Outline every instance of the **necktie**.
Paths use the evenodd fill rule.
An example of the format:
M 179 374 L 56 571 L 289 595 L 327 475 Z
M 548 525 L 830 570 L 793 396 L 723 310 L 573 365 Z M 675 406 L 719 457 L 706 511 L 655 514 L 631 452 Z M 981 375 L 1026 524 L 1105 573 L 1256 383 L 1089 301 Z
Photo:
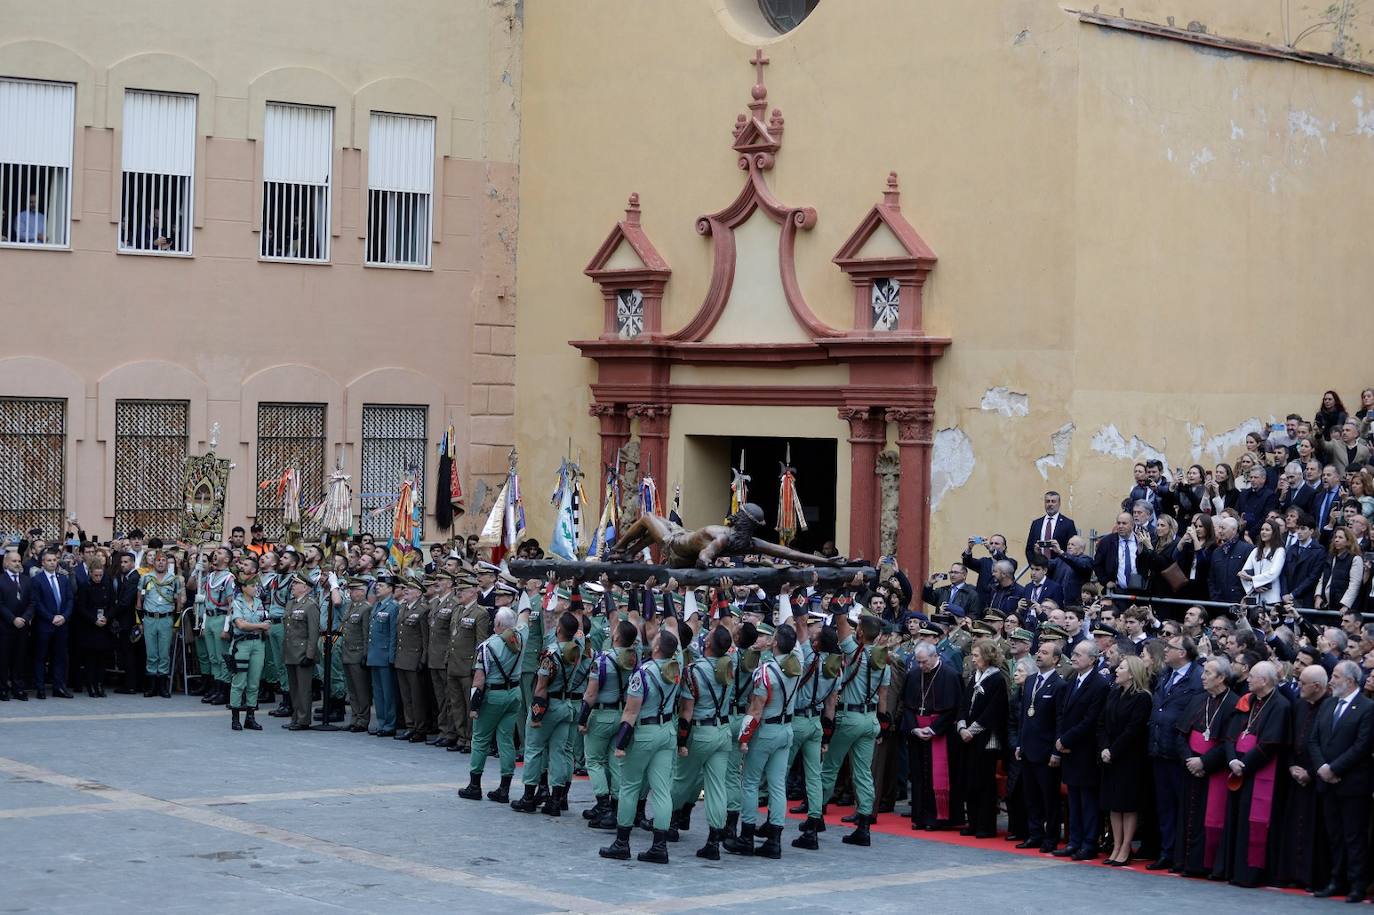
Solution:
M 1054 517 L 1047 515 L 1044 521 L 1042 531 L 1042 538 L 1040 539 L 1047 541 L 1052 539 L 1054 524 Z
M 1132 572 L 1131 561 L 1131 541 L 1127 538 L 1122 538 L 1119 540 L 1121 552 L 1121 557 L 1119 562 L 1118 579 L 1118 585 L 1124 589 L 1129 586 L 1129 578 Z
M 48 576 L 51 588 L 54 595 L 56 605 L 60 608 L 61 602 L 61 598 L 60 589 L 55 575 L 49 574 Z
M 1286 547 L 1287 549 L 1291 550 L 1294 546 L 1296 544 L 1297 538 L 1295 534 L 1290 534 L 1287 540 Z
M 1343 714 L 1350 700 L 1348 697 L 1338 700 L 1338 701 L 1334 711 L 1333 720 L 1333 725 L 1339 721 Z

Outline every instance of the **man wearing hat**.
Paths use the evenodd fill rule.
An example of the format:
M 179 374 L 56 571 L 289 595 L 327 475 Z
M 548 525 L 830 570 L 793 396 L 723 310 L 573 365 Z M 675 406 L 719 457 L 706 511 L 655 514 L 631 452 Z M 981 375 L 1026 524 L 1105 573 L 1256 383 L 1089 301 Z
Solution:
M 523 642 L 529 637 L 528 622 L 529 610 L 517 616 L 509 607 L 498 610 L 493 621 L 494 633 L 479 645 L 473 676 L 473 690 L 469 700 L 469 717 L 474 720 L 469 785 L 457 792 L 463 799 L 478 800 L 482 799 L 481 780 L 487 758 L 495 750 L 499 752 L 501 778 L 499 788 L 487 793 L 487 799 L 500 803 L 509 803 L 509 789 L 516 763 L 514 736 L 516 719 L 522 710 L 519 694 L 520 670 Z
M 473 672 L 478 646 L 492 634 L 492 618 L 487 608 L 478 603 L 479 592 L 476 578 L 468 572 L 460 572 L 455 578 L 458 605 L 450 622 L 450 639 L 446 669 L 446 686 L 452 723 L 455 730 L 455 744 L 448 749 L 460 752 L 470 752 L 472 741 L 472 722 L 470 718 L 468 701 L 472 691 Z
M 337 647 L 339 656 L 345 671 L 349 706 L 351 714 L 350 731 L 356 733 L 367 732 L 371 716 L 372 694 L 370 675 L 365 664 L 368 650 L 367 641 L 370 629 L 370 607 L 367 597 L 369 580 L 358 577 L 351 577 L 347 580 L 348 596 L 341 608 L 341 635 Z
M 236 589 L 234 576 L 229 567 L 232 558 L 228 548 L 218 547 L 211 551 L 209 559 L 210 570 L 203 575 L 200 584 L 200 593 L 204 595 L 204 602 L 197 604 L 202 614 L 199 625 L 215 685 L 215 692 L 210 704 L 221 705 L 228 704 L 229 674 L 223 659 L 224 648 L 226 644 L 222 637 L 225 629 L 226 617 L 231 608 Z
M 301 572 L 313 586 L 320 611 L 319 625 L 321 636 L 321 643 L 317 657 L 321 666 L 314 672 L 331 698 L 328 705 L 331 721 L 343 721 L 343 705 L 346 695 L 346 683 L 342 662 L 336 652 L 329 652 L 329 671 L 324 669 L 325 654 L 323 642 L 324 638 L 337 638 L 340 623 L 343 594 L 336 576 L 324 566 L 324 553 L 321 546 L 313 544 L 305 547 L 303 565 Z
M 532 701 L 536 670 L 539 664 L 539 658 L 548 638 L 554 633 L 550 628 L 546 634 L 545 621 L 556 621 L 571 605 L 571 592 L 568 587 L 550 587 L 546 597 L 537 593 L 529 597 L 528 637 L 524 641 L 521 660 L 520 687 L 522 711 L 517 720 L 517 727 L 520 737 L 522 751 L 529 743 L 528 720 Z M 489 597 L 494 603 L 496 591 L 493 583 Z M 479 588 L 486 579 L 480 572 L 479 563 Z M 494 583 L 496 572 L 490 572 L 491 577 Z
M 371 681 L 371 690 L 377 721 L 375 737 L 392 737 L 396 736 L 397 700 L 397 684 L 394 668 L 400 607 L 393 596 L 395 578 L 383 571 L 373 584 L 375 599 L 370 609 L 366 661 Z
M 291 722 L 282 726 L 291 731 L 307 730 L 311 727 L 312 694 L 311 687 L 319 641 L 319 610 L 312 583 L 300 573 L 293 573 L 288 580 L 291 598 L 287 605 L 284 619 L 283 662 L 289 669 L 292 710 Z
M 289 590 L 278 570 L 278 554 L 273 549 L 265 549 L 258 554 L 259 598 L 267 612 L 270 627 L 264 640 L 264 656 L 263 677 L 268 686 L 264 700 L 270 702 L 273 691 L 281 693 L 279 709 L 285 709 L 285 714 L 277 714 L 276 710 L 269 713 L 275 717 L 289 716 L 289 702 L 286 698 L 288 673 L 281 659 L 282 625 L 286 602 L 289 598 Z
M 818 834 L 826 828 L 820 815 L 823 804 L 822 792 L 821 759 L 834 729 L 834 712 L 844 658 L 840 653 L 835 628 L 824 625 L 824 615 L 817 613 L 815 618 L 808 620 L 808 637 L 801 640 L 803 672 L 798 684 L 792 728 L 793 732 L 788 767 L 801 755 L 805 794 L 805 802 L 792 812 L 807 812 L 807 819 L 800 829 L 801 835 L 792 842 L 793 847 L 818 850 Z
M 421 742 L 433 728 L 432 712 L 429 707 L 427 694 L 428 690 L 423 678 L 424 646 L 427 607 L 422 599 L 423 579 L 416 575 L 407 575 L 402 580 L 399 588 L 401 595 L 394 666 L 397 674 L 404 727 L 398 729 L 394 739 Z
M 479 561 L 476 565 L 477 576 L 479 588 L 479 603 L 494 613 L 496 606 L 495 587 L 500 571 L 500 567 L 489 562 Z
M 880 715 L 877 710 L 886 706 L 886 694 L 891 675 L 887 665 L 886 650 L 875 645 L 881 633 L 881 621 L 871 616 L 862 617 L 856 630 L 844 613 L 837 613 L 834 618 L 841 651 L 846 655 L 846 669 L 841 679 L 840 696 L 836 713 L 836 728 L 822 768 L 823 796 L 827 804 L 833 793 L 839 770 L 846 758 L 850 758 L 852 777 L 856 796 L 855 831 L 841 840 L 846 844 L 868 846 L 871 842 L 869 827 L 874 820 L 874 785 L 872 775 L 872 757 L 875 744 L 891 726 L 890 716 L 885 712 Z
M 717 625 L 707 633 L 702 653 L 687 668 L 681 680 L 685 689 L 680 707 L 677 737 L 678 754 L 673 779 L 673 803 L 676 819 L 669 832 L 669 841 L 677 841 L 679 828 L 685 828 L 699 791 L 704 789 L 709 833 L 706 844 L 697 851 L 697 857 L 718 861 L 726 816 L 726 774 L 730 745 L 729 708 L 731 701 L 732 662 L 730 658 L 731 638 L 727 630 Z
M 428 600 L 426 647 L 426 661 L 432 694 L 435 701 L 435 721 L 438 733 L 424 741 L 429 745 L 445 748 L 457 748 L 458 729 L 452 717 L 452 708 L 448 686 L 448 655 L 451 638 L 451 621 L 456 609 L 456 599 L 452 592 L 453 576 L 439 568 L 431 577 L 434 589 Z

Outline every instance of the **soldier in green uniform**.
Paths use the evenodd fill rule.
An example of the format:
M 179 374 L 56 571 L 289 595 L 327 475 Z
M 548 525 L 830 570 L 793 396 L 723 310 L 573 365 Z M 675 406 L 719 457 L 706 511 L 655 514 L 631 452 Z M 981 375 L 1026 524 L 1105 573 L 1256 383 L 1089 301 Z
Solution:
M 535 671 L 546 640 L 544 623 L 547 612 L 553 614 L 551 618 L 556 620 L 570 605 L 570 591 L 561 588 L 562 597 L 556 588 L 545 601 L 540 592 L 526 593 L 529 604 L 529 636 L 525 641 L 521 661 L 520 694 L 523 710 L 517 723 L 522 749 L 522 758 L 529 741 L 528 728 L 528 714 L 532 703 Z M 493 584 L 489 599 L 494 600 L 496 592 Z M 485 572 L 480 578 L 486 578 Z
M 731 740 L 726 772 L 727 812 L 723 838 L 735 836 L 741 808 L 740 788 L 743 763 L 743 755 L 739 741 L 739 736 L 750 698 L 749 681 L 760 660 L 760 654 L 751 648 L 758 634 L 752 622 L 733 622 L 733 617 L 722 616 L 722 625 L 732 627 L 736 650 L 733 656 L 734 667 L 732 673 L 730 718 Z
M 800 828 L 801 835 L 792 842 L 793 847 L 818 850 L 818 834 L 826 829 L 820 813 L 823 806 L 821 761 L 834 731 L 834 717 L 840 676 L 844 658 L 839 652 L 838 639 L 834 627 L 817 625 L 809 638 L 802 640 L 803 674 L 798 686 L 798 692 L 793 721 L 793 741 L 789 753 L 789 767 L 799 754 L 802 759 L 806 796 L 803 807 L 809 817 Z
M 421 598 L 423 586 L 420 577 L 411 576 L 404 579 L 400 586 L 401 595 L 394 666 L 398 678 L 404 728 L 399 728 L 393 739 L 421 742 L 432 727 L 431 713 L 428 706 L 427 689 L 423 681 L 424 641 L 427 607 Z
M 473 676 L 473 692 L 469 699 L 469 716 L 475 721 L 469 785 L 457 793 L 465 799 L 481 800 L 481 779 L 487 758 L 495 747 L 500 754 L 500 788 L 487 793 L 487 799 L 500 803 L 509 803 L 509 789 L 516 763 L 514 736 L 516 719 L 522 710 L 519 694 L 520 668 L 524 643 L 529 638 L 528 611 L 522 612 L 518 618 L 509 607 L 498 610 L 493 621 L 494 633 L 479 645 Z
M 456 578 L 458 605 L 450 622 L 450 638 L 446 669 L 446 689 L 455 735 L 455 743 L 447 749 L 457 752 L 470 752 L 472 741 L 468 701 L 472 691 L 473 672 L 478 646 L 490 636 L 492 631 L 491 614 L 477 600 L 479 594 L 475 577 L 467 573 L 459 573 Z
M 874 785 L 872 775 L 872 757 L 875 744 L 891 726 L 890 715 L 877 709 L 884 707 L 891 673 L 887 666 L 886 649 L 874 646 L 881 634 L 881 620 L 872 616 L 861 617 L 857 633 L 845 613 L 836 613 L 834 619 L 840 650 L 846 657 L 836 712 L 836 725 L 822 769 L 823 797 L 827 803 L 832 795 L 839 770 L 846 758 L 850 758 L 852 778 L 857 799 L 855 830 L 843 838 L 843 843 L 865 846 L 870 844 L 870 826 L 874 819 Z
M 637 667 L 626 685 L 626 704 L 614 742 L 616 755 L 623 759 L 616 839 L 610 846 L 600 849 L 600 857 L 627 860 L 630 856 L 629 838 L 634 824 L 636 805 L 646 779 L 652 793 L 654 809 L 654 839 L 651 848 L 637 856 L 639 861 L 653 863 L 668 863 L 667 841 L 672 808 L 671 791 L 675 743 L 674 712 L 680 690 L 680 666 L 676 658 L 679 648 L 677 637 L 667 626 L 658 631 L 651 659 Z
M 283 728 L 294 731 L 311 729 L 312 696 L 311 685 L 319 642 L 319 610 L 312 583 L 300 573 L 293 573 L 288 580 L 292 599 L 287 604 L 284 622 L 283 661 L 290 673 L 292 719 Z
M 681 701 L 677 735 L 678 759 L 673 781 L 673 803 L 681 822 L 686 821 L 700 786 L 704 783 L 706 812 L 709 830 L 706 844 L 695 854 L 704 859 L 719 860 L 726 818 L 726 770 L 730 755 L 731 733 L 729 713 L 732 703 L 733 664 L 729 654 L 732 642 L 730 633 L 719 624 L 708 632 L 705 641 L 705 654 L 690 663 L 683 675 L 684 690 Z M 675 840 L 676 829 L 669 829 L 669 840 Z
M 210 704 L 223 705 L 228 703 L 229 677 L 223 658 L 226 643 L 225 624 L 236 589 L 234 574 L 228 569 L 232 559 L 229 549 L 220 547 L 210 553 L 210 569 L 201 577 L 200 592 L 204 597 L 204 603 L 200 605 L 202 615 L 198 625 L 206 651 L 215 685 Z
M 627 619 L 617 619 L 610 647 L 602 649 L 595 657 L 589 667 L 587 686 L 583 695 L 578 718 L 579 729 L 585 736 L 586 760 L 596 804 L 583 814 L 591 828 L 616 829 L 615 813 L 617 804 L 615 792 L 620 782 L 621 759 L 611 752 L 611 743 L 618 729 L 623 711 L 625 682 L 638 665 L 639 657 L 636 647 L 640 636 L 637 627 Z
M 539 657 L 526 731 L 527 740 L 523 773 L 524 796 L 510 803 L 513 810 L 533 813 L 538 807 L 535 797 L 539 784 L 546 776 L 550 791 L 543 808 L 545 815 L 558 816 L 571 779 L 572 765 L 569 732 L 576 715 L 574 704 L 579 694 L 572 692 L 579 670 L 585 666 L 579 619 L 572 612 L 563 612 Z
M 321 642 L 316 656 L 319 665 L 314 675 L 328 691 L 329 701 L 328 706 L 330 722 L 343 720 L 343 706 L 347 691 L 342 662 L 337 651 L 329 651 L 329 671 L 324 671 L 325 656 L 324 639 L 338 639 L 343 595 L 337 577 L 324 566 L 324 553 L 319 545 L 310 545 L 305 549 L 302 573 L 312 584 L 319 607 L 319 626 Z M 325 709 L 324 705 L 315 715 L 322 718 Z
M 750 703 L 741 729 L 740 743 L 746 749 L 741 785 L 740 836 L 725 839 L 726 852 L 750 857 L 755 854 L 775 859 L 781 857 L 781 836 L 786 813 L 786 777 L 797 683 L 802 673 L 802 656 L 796 632 L 788 618 L 775 630 L 764 622 L 757 626 L 758 636 L 753 647 L 761 653 L 761 660 L 752 678 Z M 759 832 L 765 839 L 756 850 L 754 843 L 758 813 L 757 801 L 760 784 L 766 779 L 768 787 L 768 822 Z
M 280 694 L 278 707 L 269 713 L 270 717 L 289 718 L 291 714 L 290 685 L 290 670 L 283 660 L 282 645 L 284 634 L 283 620 L 286 606 L 291 596 L 287 579 L 294 569 L 297 553 L 289 549 L 278 556 L 274 551 L 267 550 L 260 561 L 260 568 L 273 566 L 270 593 L 265 586 L 260 590 L 260 596 L 268 610 L 273 625 L 268 634 L 267 647 L 269 656 L 275 663 Z M 267 561 L 269 555 L 277 558 Z
M 174 621 L 184 605 L 185 593 L 181 579 L 169 565 L 167 553 L 159 551 L 153 559 L 154 571 L 143 575 L 138 587 L 137 606 L 143 622 L 144 643 L 146 650 L 146 671 L 150 682 L 149 689 L 164 698 L 171 698 L 171 651 Z
M 259 586 L 258 595 L 272 625 L 263 640 L 264 645 L 263 688 L 260 692 L 260 701 L 267 703 L 274 701 L 276 693 L 284 690 L 281 685 L 285 677 L 285 670 L 280 661 L 280 622 L 286 595 L 284 585 L 280 590 L 282 600 L 278 601 L 277 554 L 272 550 L 266 550 L 257 557 Z
M 271 625 L 267 613 L 258 597 L 259 584 L 256 576 L 241 579 L 239 594 L 234 598 L 229 618 L 231 636 L 228 656 L 233 666 L 232 683 L 229 705 L 231 712 L 231 727 L 234 731 L 262 729 L 255 719 L 264 655 L 264 638 Z M 247 714 L 241 725 L 240 712 Z
M 451 716 L 451 705 L 448 687 L 448 654 L 450 647 L 451 623 L 457 604 L 452 591 L 454 580 L 451 574 L 442 570 L 436 570 L 432 577 L 435 589 L 428 599 L 429 609 L 426 619 L 426 663 L 434 705 L 436 732 L 425 740 L 425 744 L 446 748 L 457 747 L 457 730 Z
M 367 732 L 371 716 L 372 695 L 370 674 L 366 666 L 367 646 L 370 624 L 370 606 L 367 596 L 369 580 L 359 577 L 348 578 L 348 596 L 342 607 L 341 635 L 336 648 L 346 674 L 349 709 L 351 713 L 350 732 L 358 733 Z

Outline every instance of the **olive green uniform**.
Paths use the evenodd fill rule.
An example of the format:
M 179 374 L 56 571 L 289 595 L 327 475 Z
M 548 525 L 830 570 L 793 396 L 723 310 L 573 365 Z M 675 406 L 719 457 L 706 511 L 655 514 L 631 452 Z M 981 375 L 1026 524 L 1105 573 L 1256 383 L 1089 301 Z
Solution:
M 822 769 L 823 797 L 827 803 L 833 792 L 838 773 L 846 757 L 850 757 L 852 778 L 857 801 L 856 812 L 871 818 L 874 808 L 874 786 L 872 774 L 872 760 L 875 742 L 880 731 L 877 714 L 879 690 L 889 684 L 891 673 L 883 656 L 875 657 L 871 646 L 860 646 L 851 634 L 839 645 L 846 658 L 836 709 L 836 725 Z
M 626 697 L 640 697 L 641 704 L 633 734 L 622 762 L 617 821 L 621 828 L 633 826 L 638 801 L 646 781 L 652 794 L 655 832 L 668 831 L 671 818 L 673 763 L 675 755 L 675 709 L 680 688 L 678 661 L 652 659 L 643 663 L 631 676 L 626 686 Z
M 372 697 L 370 673 L 366 665 L 371 609 L 370 604 L 365 600 L 355 602 L 348 598 L 341 606 L 341 635 L 337 646 L 337 653 L 346 673 L 348 700 L 351 716 L 350 727 L 366 729 L 370 721 Z
M 799 683 L 792 724 L 793 740 L 789 752 L 788 771 L 799 754 L 802 758 L 807 806 L 810 816 L 819 817 L 823 805 L 821 769 L 821 749 L 824 742 L 822 719 L 826 702 L 838 687 L 843 658 L 840 654 L 815 653 L 807 640 L 801 642 L 804 671 Z
M 687 755 L 678 757 L 673 782 L 673 810 L 694 803 L 698 792 L 704 785 L 706 814 L 709 826 L 718 830 L 725 826 L 727 807 L 727 770 L 732 742 L 729 714 L 733 701 L 733 664 L 729 656 L 716 659 L 701 657 L 687 667 L 682 679 L 693 700 L 692 724 L 687 739 Z
M 229 619 L 230 629 L 230 656 L 233 662 L 232 684 L 229 702 L 229 710 L 250 711 L 256 709 L 264 659 L 264 632 L 259 630 L 246 631 L 238 629 L 233 622 L 239 620 L 254 624 L 265 622 L 268 614 L 256 596 L 250 601 L 241 594 L 234 599 Z
M 451 716 L 452 708 L 447 682 L 448 678 L 448 654 L 450 649 L 451 621 L 454 615 L 456 598 L 450 594 L 432 599 L 426 619 L 426 664 L 435 705 L 434 719 L 440 738 L 449 741 L 457 741 L 457 726 Z
M 751 696 L 764 699 L 760 722 L 748 743 L 741 783 L 741 823 L 754 824 L 758 816 L 757 800 L 760 785 L 766 778 L 768 794 L 768 823 L 773 826 L 784 825 L 786 813 L 786 781 L 788 754 L 792 738 L 792 724 L 797 682 L 802 671 L 801 650 L 799 645 L 781 659 L 770 655 L 763 659 L 752 677 Z
M 311 687 L 319 637 L 319 619 L 318 604 L 313 595 L 308 595 L 288 602 L 284 618 L 283 663 L 288 667 L 292 710 L 291 725 L 307 727 L 311 724 L 312 694 Z
M 514 738 L 516 720 L 522 712 L 519 688 L 523 644 L 529 639 L 527 627 L 522 625 L 510 631 L 510 643 L 500 634 L 491 635 L 479 646 L 476 665 L 484 674 L 483 697 L 475 724 L 471 756 L 471 773 L 481 775 L 488 757 L 494 748 L 499 752 L 501 776 L 506 777 L 513 775 L 516 761 Z
M 624 704 L 624 685 L 638 660 L 634 648 L 602 650 L 589 666 L 588 679 L 597 683 L 597 701 L 590 706 L 584 743 L 587 766 L 594 796 L 601 797 L 611 794 L 621 781 L 620 772 L 622 760 L 611 751 L 611 743 L 618 729 Z
M 422 599 L 412 604 L 399 604 L 400 619 L 397 628 L 397 645 L 394 666 L 397 674 L 405 728 L 412 733 L 428 733 L 434 726 L 427 695 L 428 689 L 423 681 L 424 639 L 427 627 L 426 616 L 428 607 Z
M 470 716 L 469 700 L 473 685 L 473 673 L 478 648 L 492 633 L 492 617 L 487 607 L 475 602 L 456 610 L 450 621 L 450 635 L 446 669 L 446 688 L 451 719 L 455 730 L 457 743 L 461 746 L 470 747 L 472 742 L 472 722 Z

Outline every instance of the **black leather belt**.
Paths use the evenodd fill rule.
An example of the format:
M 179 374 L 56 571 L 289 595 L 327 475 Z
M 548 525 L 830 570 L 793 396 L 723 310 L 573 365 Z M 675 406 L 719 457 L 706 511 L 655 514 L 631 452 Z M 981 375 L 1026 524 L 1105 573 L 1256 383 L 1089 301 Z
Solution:
M 673 719 L 673 715 L 660 715 L 641 719 L 638 723 L 643 726 L 662 724 Z
M 805 710 L 799 710 L 794 713 L 795 717 L 800 718 L 808 718 L 815 717 L 821 714 L 819 711 L 810 709 Z
M 206 617 L 220 617 L 226 615 L 229 611 L 213 611 L 207 610 L 205 614 Z
M 716 726 L 721 725 L 728 724 L 728 716 L 724 715 L 718 715 L 714 717 L 693 720 L 693 725 L 700 727 Z
M 599 702 L 592 705 L 592 709 L 618 709 L 622 708 L 621 703 L 618 701 Z
M 252 633 L 237 634 L 234 638 L 237 641 L 252 641 L 261 639 L 261 634 L 257 632 Z
M 783 714 L 772 717 L 765 718 L 763 722 L 765 724 L 783 724 L 790 723 L 794 717 L 790 714 Z
M 502 685 L 496 685 L 484 684 L 484 689 L 491 691 L 502 691 L 516 688 L 518 684 L 509 683 Z
M 144 612 L 142 615 L 144 619 L 148 619 L 167 618 L 173 616 L 174 612 L 160 613 Z
M 546 697 L 550 700 L 565 700 L 573 697 L 566 691 L 550 692 Z
M 847 703 L 842 706 L 844 711 L 855 712 L 871 712 L 876 711 L 876 704 L 857 704 Z

